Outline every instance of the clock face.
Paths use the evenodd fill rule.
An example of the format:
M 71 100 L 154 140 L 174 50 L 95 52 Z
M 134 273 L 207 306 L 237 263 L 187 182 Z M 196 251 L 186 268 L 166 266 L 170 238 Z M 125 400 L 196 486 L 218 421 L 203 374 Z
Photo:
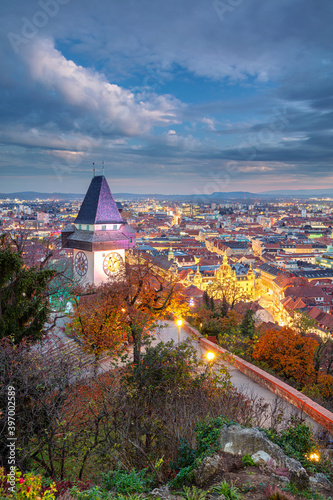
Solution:
M 77 274 L 82 277 L 83 276 L 87 273 L 88 267 L 88 261 L 87 257 L 84 252 L 81 251 L 76 254 L 75 261 L 75 269 Z
M 114 252 L 107 254 L 106 256 L 103 263 L 103 269 L 106 275 L 111 276 L 112 276 L 119 272 L 121 266 L 123 262 L 122 256 L 118 253 Z

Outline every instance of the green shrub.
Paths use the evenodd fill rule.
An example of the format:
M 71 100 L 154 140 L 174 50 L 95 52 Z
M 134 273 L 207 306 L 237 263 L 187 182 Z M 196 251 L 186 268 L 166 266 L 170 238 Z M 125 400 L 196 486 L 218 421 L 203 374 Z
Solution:
M 153 480 L 147 476 L 147 468 L 137 472 L 134 468 L 132 471 L 128 472 L 121 469 L 116 469 L 118 470 L 107 472 L 109 473 L 104 474 L 102 479 L 104 487 L 108 490 L 115 489 L 118 493 L 122 493 L 126 494 L 139 492 L 139 493 L 147 491 L 153 486 Z
M 170 486 L 175 489 L 185 485 L 188 485 L 192 483 L 193 479 L 193 471 L 194 467 L 195 466 L 191 465 L 180 469 L 176 477 L 169 482 Z
M 101 490 L 98 486 L 97 486 L 85 491 L 79 491 L 77 487 L 73 487 L 70 491 L 70 495 L 72 495 L 75 499 L 80 500 L 110 500 L 115 498 L 109 494 L 109 492 Z
M 176 477 L 169 483 L 172 488 L 177 488 L 184 485 L 189 485 L 193 480 L 193 469 L 198 467 L 201 462 L 205 457 L 210 456 L 217 452 L 219 447 L 218 442 L 223 425 L 231 425 L 235 422 L 226 419 L 226 418 L 222 416 L 220 417 L 204 421 L 197 423 L 195 428 L 196 436 L 196 447 L 193 451 L 186 440 L 182 440 L 180 443 L 179 452 L 177 461 L 170 465 L 177 470 L 176 464 L 183 465 L 180 469 Z
M 294 495 L 300 496 L 306 498 L 313 500 L 325 500 L 325 496 L 315 491 L 307 490 L 298 490 L 298 488 L 294 485 L 290 483 L 283 488 L 283 490 L 288 491 Z
M 207 495 L 207 492 L 198 488 L 194 486 L 192 486 L 192 488 L 184 486 L 183 491 L 178 494 L 183 497 L 186 500 L 205 500 Z
M 255 466 L 255 464 L 253 460 L 249 454 L 247 454 L 242 457 L 242 462 L 244 467 L 253 466 Z
M 211 488 L 211 492 L 214 493 L 218 493 L 219 495 L 223 495 L 229 500 L 240 500 L 242 497 L 240 490 L 236 487 L 235 488 L 232 484 L 230 485 L 224 480 L 219 484 L 215 485 Z
M 315 442 L 313 438 L 311 428 L 296 417 L 292 417 L 288 428 L 279 432 L 271 429 L 265 431 L 267 436 L 274 442 L 279 445 L 286 454 L 300 461 L 305 466 L 314 466 L 306 459 L 306 455 L 315 450 L 316 446 Z
M 170 465 L 171 469 L 175 470 L 179 470 L 185 467 L 187 467 L 193 464 L 195 459 L 195 450 L 191 448 L 187 440 L 183 438 L 181 438 L 179 442 L 178 453 L 177 459 L 175 462 L 171 462 Z
M 196 458 L 202 459 L 207 456 L 210 456 L 217 452 L 219 447 L 218 442 L 223 425 L 231 425 L 236 422 L 227 420 L 225 417 L 222 416 L 217 418 L 200 422 L 196 426 L 195 430 L 196 434 L 196 448 L 195 452 Z

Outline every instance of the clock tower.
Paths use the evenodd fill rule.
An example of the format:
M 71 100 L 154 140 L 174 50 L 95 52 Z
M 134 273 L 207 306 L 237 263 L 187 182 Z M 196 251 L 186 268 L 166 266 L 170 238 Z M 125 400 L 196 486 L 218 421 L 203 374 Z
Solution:
M 135 231 L 122 218 L 116 203 L 113 198 L 106 179 L 104 175 L 93 177 L 74 224 L 70 224 L 62 230 L 62 247 L 74 249 L 74 279 L 83 284 L 99 285 L 116 275 L 125 261 L 125 251 L 135 246 Z

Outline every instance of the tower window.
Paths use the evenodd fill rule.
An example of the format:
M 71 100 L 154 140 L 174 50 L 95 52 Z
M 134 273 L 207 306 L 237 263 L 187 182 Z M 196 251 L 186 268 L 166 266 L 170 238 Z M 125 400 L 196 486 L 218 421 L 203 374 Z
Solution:
M 106 229 L 106 225 L 102 225 L 102 230 L 105 231 Z
M 79 229 L 81 230 L 82 229 L 82 225 L 80 223 L 79 225 Z
M 87 231 L 89 231 L 90 227 L 88 224 L 86 227 Z
M 117 230 L 117 225 L 113 225 L 113 230 Z

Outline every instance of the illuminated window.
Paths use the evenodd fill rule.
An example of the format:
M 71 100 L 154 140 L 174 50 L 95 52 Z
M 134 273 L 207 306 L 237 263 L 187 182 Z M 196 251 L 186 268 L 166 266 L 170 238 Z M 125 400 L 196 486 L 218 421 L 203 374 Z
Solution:
M 105 231 L 106 229 L 106 225 L 102 225 L 102 230 Z

